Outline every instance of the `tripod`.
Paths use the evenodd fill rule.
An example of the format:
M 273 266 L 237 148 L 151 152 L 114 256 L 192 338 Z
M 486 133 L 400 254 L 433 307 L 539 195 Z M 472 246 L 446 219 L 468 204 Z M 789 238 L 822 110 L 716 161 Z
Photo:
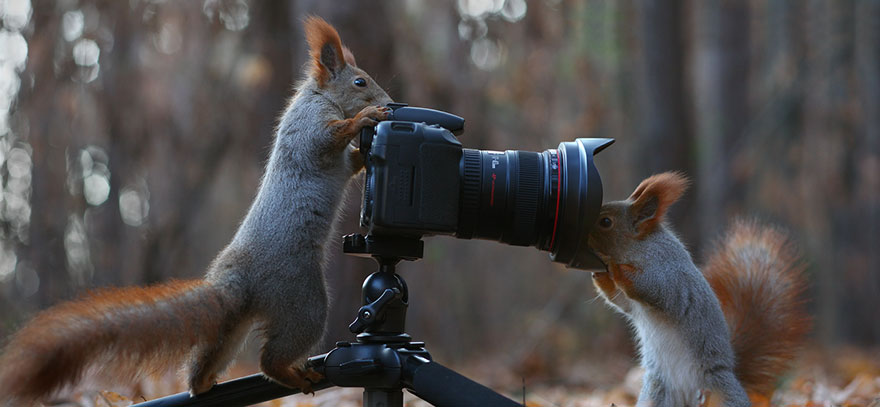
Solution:
M 513 407 L 522 405 L 433 361 L 423 342 L 414 342 L 405 331 L 405 321 L 409 298 L 406 282 L 394 270 L 401 260 L 413 261 L 422 258 L 423 242 L 417 238 L 382 237 L 353 234 L 344 237 L 343 251 L 348 254 L 374 258 L 378 263 L 378 270 L 365 279 L 362 290 L 364 304 L 348 329 L 357 334 L 356 342 L 337 342 L 334 350 L 308 359 L 307 366 L 325 377 L 311 387 L 316 392 L 334 386 L 363 388 L 363 407 L 403 407 L 403 388 L 437 407 Z M 260 374 L 256 374 L 215 385 L 210 391 L 193 397 L 186 392 L 134 405 L 133 407 L 196 407 L 219 406 L 228 407 L 245 406 L 298 393 L 299 389 L 288 388 L 271 381 Z

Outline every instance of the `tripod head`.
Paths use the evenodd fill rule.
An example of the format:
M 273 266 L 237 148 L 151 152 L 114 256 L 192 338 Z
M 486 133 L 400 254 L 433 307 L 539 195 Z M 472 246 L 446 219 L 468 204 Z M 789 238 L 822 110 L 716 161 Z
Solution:
M 374 257 L 380 268 L 365 279 L 362 288 L 363 306 L 359 309 L 356 319 L 349 326 L 350 332 L 358 334 L 358 341 L 365 343 L 382 343 L 409 342 L 411 337 L 405 333 L 405 321 L 409 298 L 406 283 L 395 271 L 396 265 L 402 260 L 415 261 L 423 256 L 423 243 L 420 239 L 369 235 L 351 234 L 344 237 L 343 252 L 360 257 Z

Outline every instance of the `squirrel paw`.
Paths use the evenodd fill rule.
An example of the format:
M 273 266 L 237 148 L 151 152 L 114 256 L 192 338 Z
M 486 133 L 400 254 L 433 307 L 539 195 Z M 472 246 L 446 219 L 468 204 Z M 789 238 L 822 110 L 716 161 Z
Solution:
M 387 119 L 390 115 L 392 110 L 390 108 L 378 106 L 366 106 L 352 118 L 330 122 L 331 133 L 335 141 L 335 146 L 341 149 L 350 143 L 354 137 L 356 137 L 363 128 L 375 126 L 379 121 Z
M 314 391 L 311 386 L 324 378 L 324 376 L 311 368 L 302 369 L 300 368 L 291 368 L 286 370 L 283 374 L 269 376 L 274 380 L 285 386 L 298 389 L 304 394 L 310 394 L 314 395 Z
M 357 113 L 354 119 L 358 127 L 357 131 L 364 127 L 375 126 L 378 122 L 389 118 L 392 111 L 390 108 L 378 106 L 367 106 Z
M 313 369 L 312 368 L 302 369 L 295 368 L 294 371 L 297 376 L 300 383 L 297 383 L 297 387 L 300 389 L 303 394 L 310 394 L 314 395 L 314 391 L 311 386 L 324 378 L 324 376 Z
M 594 272 L 592 275 L 593 282 L 596 287 L 608 298 L 612 298 L 616 294 L 617 288 L 615 283 L 610 273 L 606 272 L 602 272 L 598 273 Z
M 191 382 L 190 387 L 190 395 L 194 396 L 202 394 L 208 391 L 217 383 L 216 376 L 211 375 L 210 377 L 205 377 L 197 381 Z

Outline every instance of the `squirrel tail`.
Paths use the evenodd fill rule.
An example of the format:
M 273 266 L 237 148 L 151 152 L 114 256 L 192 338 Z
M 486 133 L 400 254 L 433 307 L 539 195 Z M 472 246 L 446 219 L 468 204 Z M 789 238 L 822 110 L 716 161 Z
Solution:
M 78 381 L 92 367 L 102 377 L 112 377 L 117 380 L 134 379 L 141 375 L 160 371 L 176 364 L 198 343 L 217 339 L 223 328 L 223 320 L 235 305 L 233 300 L 221 290 L 201 280 L 175 281 L 148 287 L 135 287 L 97 290 L 80 299 L 60 304 L 40 313 L 13 336 L 0 357 L 0 405 L 27 405 L 50 396 L 59 390 Z
M 802 297 L 806 284 L 803 274 L 805 267 L 793 245 L 784 233 L 772 227 L 762 226 L 753 221 L 739 221 L 734 224 L 703 267 L 704 274 L 720 301 L 731 335 L 731 339 L 736 358 L 736 374 L 749 394 L 755 399 L 766 400 L 772 395 L 779 377 L 787 368 L 804 342 L 811 325 L 810 320 L 804 309 L 804 301 Z

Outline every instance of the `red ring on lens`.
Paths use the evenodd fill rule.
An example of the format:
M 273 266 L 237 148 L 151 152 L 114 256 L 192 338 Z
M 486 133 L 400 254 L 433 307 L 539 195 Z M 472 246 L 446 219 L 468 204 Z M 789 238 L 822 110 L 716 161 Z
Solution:
M 552 251 L 554 246 L 558 222 L 559 216 L 559 212 L 561 192 L 562 185 L 561 182 L 561 177 L 563 168 L 562 157 L 558 152 L 558 150 L 552 150 L 556 153 L 557 159 L 557 167 L 558 179 L 556 191 L 557 196 L 555 213 L 553 226 L 549 248 L 550 251 Z

